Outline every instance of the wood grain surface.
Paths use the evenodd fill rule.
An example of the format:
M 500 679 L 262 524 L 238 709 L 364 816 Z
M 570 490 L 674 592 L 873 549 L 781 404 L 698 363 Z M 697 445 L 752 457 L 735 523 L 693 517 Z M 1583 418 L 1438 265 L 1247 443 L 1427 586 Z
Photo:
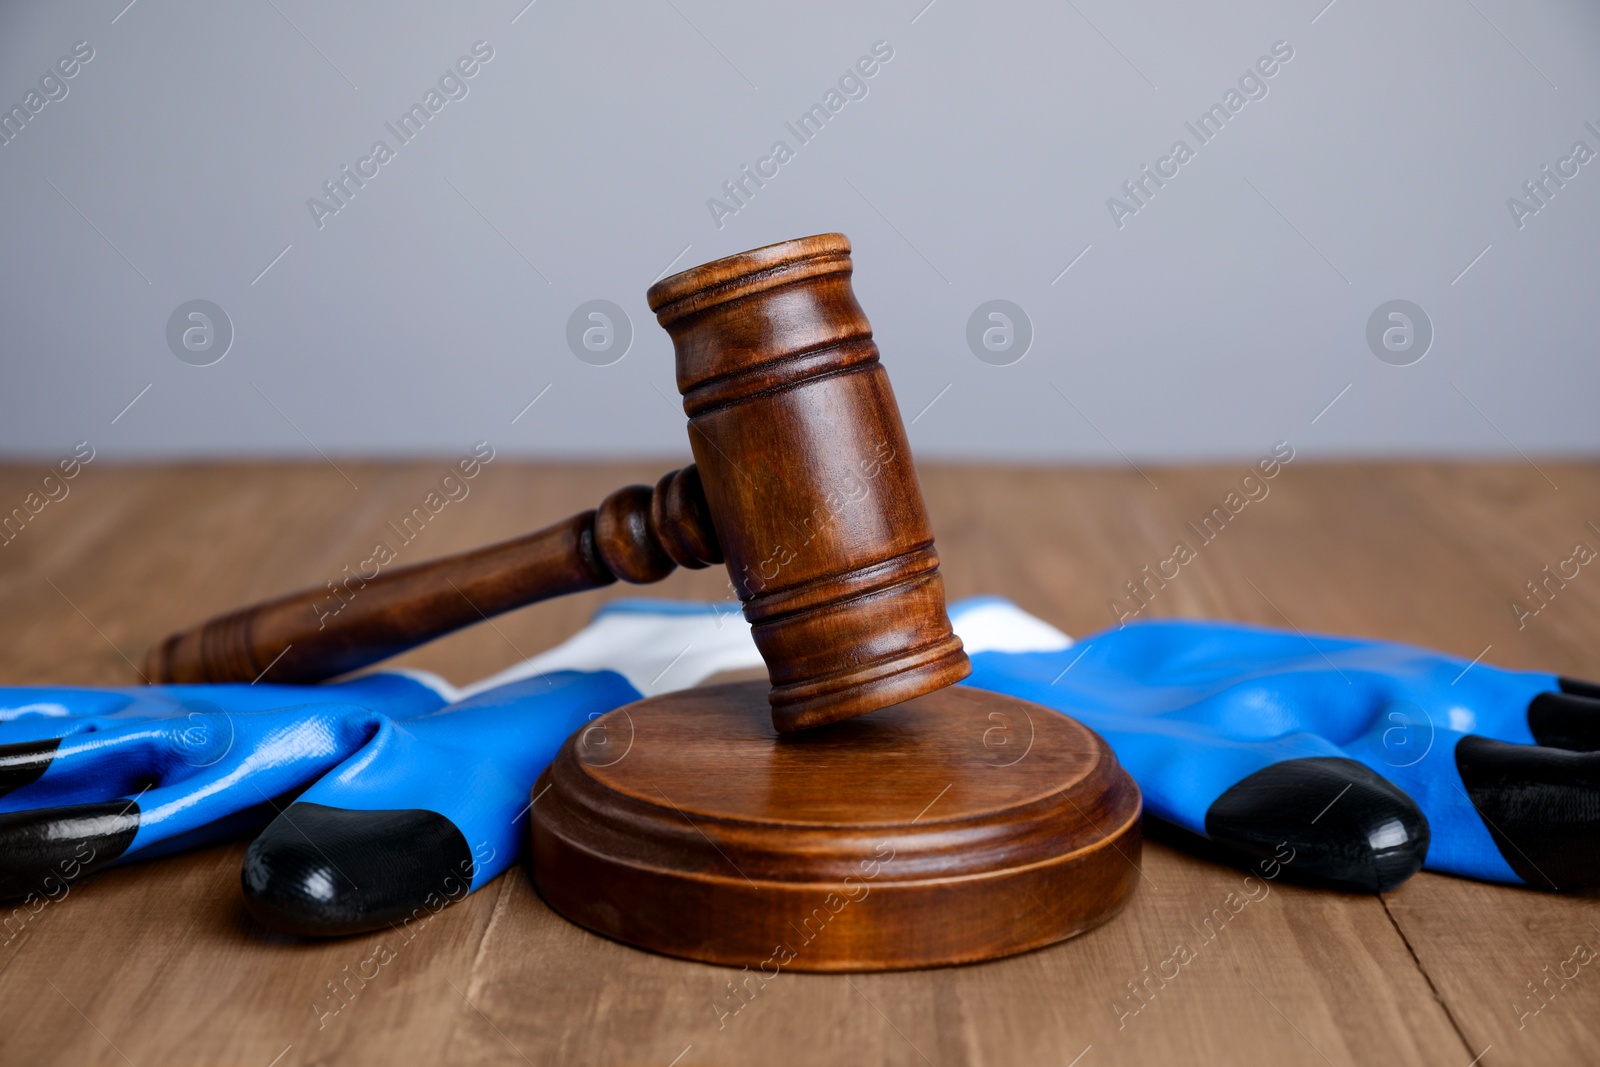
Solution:
M 243 842 L 94 875 L 34 915 L 0 949 L 0 1064 L 626 1064 L 881 1063 L 901 1065 L 1322 1064 L 1592 1064 L 1600 1035 L 1600 971 L 1530 994 L 1582 944 L 1600 948 L 1594 901 L 1421 874 L 1385 898 L 1269 883 L 1142 1008 L 1127 993 L 1242 884 L 1244 873 L 1147 841 L 1141 886 L 1122 916 L 1072 941 L 1006 960 L 943 970 L 848 976 L 788 974 L 743 1000 L 728 985 L 738 972 L 651 955 L 599 938 L 553 915 L 517 869 L 428 922 L 408 943 L 391 933 L 316 944 L 268 936 L 245 915 L 237 889 Z M 1600 677 L 1600 578 L 1583 572 L 1520 629 L 1510 602 L 1579 541 L 1600 542 L 1600 466 L 1545 462 L 1484 465 L 1317 465 L 1299 458 L 1149 601 L 1142 617 L 1208 615 L 1416 642 L 1503 665 Z M 452 465 L 443 460 L 393 465 L 328 464 L 122 469 L 97 460 L 0 552 L 0 682 L 128 684 L 148 645 L 193 621 L 281 591 L 329 581 L 368 556 L 389 521 L 409 512 Z M 1237 484 L 1246 465 L 1176 470 L 920 468 L 950 596 L 1000 593 L 1076 635 L 1110 625 L 1112 602 Z M 587 506 L 620 483 L 647 481 L 682 457 L 600 466 L 527 466 L 499 458 L 398 553 L 403 564 L 511 536 Z M 601 600 L 641 590 L 615 586 L 514 612 L 403 657 L 464 683 L 576 632 Z M 706 598 L 728 595 L 725 572 L 674 574 L 650 594 Z M 20 502 L 46 467 L 0 467 L 0 502 Z M 349 978 L 388 941 L 394 956 L 369 982 Z M 354 991 L 332 1000 L 329 982 Z
M 386 570 L 394 551 L 388 539 L 419 537 L 431 515 L 448 507 L 451 497 L 434 493 L 396 525 L 391 523 L 370 557 L 323 584 L 236 609 L 155 644 L 141 671 L 151 683 L 276 682 L 294 684 L 315 683 L 356 671 L 467 626 L 542 600 L 602 587 L 621 579 L 638 585 L 658 581 L 681 565 L 695 570 L 722 559 L 694 465 L 665 473 L 654 486 L 632 485 L 612 491 L 598 507 L 503 542 Z M 482 468 L 476 459 L 462 459 L 440 482 L 452 495 L 471 494 L 466 480 Z
M 1033 703 L 975 687 L 949 686 L 822 730 L 780 735 L 766 713 L 766 685 L 759 679 L 664 693 L 608 712 L 568 740 L 533 787 L 531 872 L 541 896 L 557 912 L 604 936 L 672 956 L 750 969 L 752 997 L 782 971 L 861 972 L 936 966 L 998 958 L 1066 940 L 1108 920 L 1123 908 L 1139 882 L 1141 794 L 1104 741 L 1082 724 Z M 987 743 L 997 729 L 1021 735 L 1027 729 L 1026 759 Z

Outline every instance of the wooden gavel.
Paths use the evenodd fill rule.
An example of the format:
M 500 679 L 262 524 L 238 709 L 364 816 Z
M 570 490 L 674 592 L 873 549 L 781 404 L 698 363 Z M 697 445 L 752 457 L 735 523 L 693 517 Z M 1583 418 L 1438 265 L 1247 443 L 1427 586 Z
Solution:
M 337 615 L 318 610 L 327 592 L 312 589 L 237 611 L 168 638 L 149 653 L 146 673 L 153 682 L 313 682 L 355 670 L 490 616 L 545 599 L 622 581 L 654 583 L 679 566 L 699 568 L 724 560 L 770 675 L 773 722 L 780 731 L 800 730 L 873 711 L 950 685 L 970 673 L 970 664 L 948 620 L 934 541 L 896 401 L 851 284 L 851 245 L 842 234 L 826 234 L 764 247 L 690 269 L 651 286 L 648 303 L 674 341 L 677 373 L 696 464 L 664 475 L 654 488 L 632 485 L 608 495 L 599 507 L 523 537 L 363 579 Z

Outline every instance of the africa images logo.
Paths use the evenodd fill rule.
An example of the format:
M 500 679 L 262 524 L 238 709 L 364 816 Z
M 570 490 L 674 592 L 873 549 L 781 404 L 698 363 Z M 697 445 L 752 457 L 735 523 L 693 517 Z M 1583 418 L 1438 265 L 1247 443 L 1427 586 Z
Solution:
M 1506 205 L 1518 230 L 1524 229 L 1527 219 L 1539 213 L 1567 183 L 1579 175 L 1582 167 L 1597 157 L 1597 152 L 1584 139 L 1577 139 L 1573 143 L 1568 154 L 1557 159 L 1554 169 L 1547 163 L 1541 165 L 1539 173 L 1533 178 L 1523 182 L 1521 188 L 1522 198 L 1515 196 L 1507 198 Z M 1600 128 L 1594 121 L 1586 121 L 1583 127 L 1600 142 Z
M 781 168 L 796 157 L 798 149 L 818 137 L 828 122 L 842 111 L 849 102 L 863 100 L 869 93 L 868 80 L 876 76 L 895 55 L 893 47 L 884 39 L 871 45 L 870 54 L 862 56 L 837 79 L 836 87 L 828 87 L 822 98 L 793 121 L 784 123 L 785 130 L 796 140 L 793 147 L 783 138 L 774 141 L 767 155 L 757 159 L 753 168 L 748 164 L 742 166 L 737 176 L 722 183 L 723 197 L 712 196 L 705 203 L 717 228 L 722 229 L 727 218 L 737 214 L 752 201 L 757 191 L 779 175 Z
M 470 47 L 470 55 L 463 55 L 438 78 L 437 87 L 430 86 L 421 98 L 394 121 L 385 123 L 385 128 L 396 141 L 392 147 L 386 139 L 379 139 L 372 144 L 369 154 L 357 160 L 354 169 L 346 163 L 334 178 L 323 183 L 322 190 L 327 199 L 308 198 L 307 206 L 319 231 L 325 227 L 326 219 L 342 211 L 382 168 L 396 158 L 398 150 L 419 136 L 427 124 L 451 102 L 465 99 L 470 91 L 469 83 L 495 55 L 494 48 L 481 39 Z
M 1196 157 L 1199 149 L 1214 140 L 1229 122 L 1244 109 L 1247 103 L 1264 99 L 1269 93 L 1269 82 L 1295 55 L 1293 47 L 1285 40 L 1273 42 L 1270 55 L 1263 55 L 1238 78 L 1236 87 L 1230 85 L 1221 98 L 1192 122 L 1185 122 L 1185 128 L 1195 137 L 1195 146 L 1180 138 L 1174 142 L 1169 153 L 1157 159 L 1153 169 L 1149 164 L 1143 165 L 1137 176 L 1123 183 L 1122 190 L 1127 199 L 1108 197 L 1106 204 L 1112 221 L 1120 231 L 1124 226 L 1126 218 L 1138 214 L 1169 181 L 1177 177 L 1181 168 Z
M 68 81 L 76 76 L 95 56 L 95 50 L 85 39 L 73 44 L 71 54 L 61 56 L 38 80 L 37 89 L 29 88 L 20 103 L 0 112 L 0 146 L 8 145 L 51 103 L 64 100 L 70 92 Z

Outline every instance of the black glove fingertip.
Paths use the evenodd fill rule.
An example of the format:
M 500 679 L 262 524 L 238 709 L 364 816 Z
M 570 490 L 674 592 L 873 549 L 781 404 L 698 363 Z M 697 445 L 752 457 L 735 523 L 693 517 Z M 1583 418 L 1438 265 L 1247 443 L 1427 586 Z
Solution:
M 1600 751 L 1600 685 L 1559 677 L 1559 691 L 1539 693 L 1530 702 L 1526 713 L 1529 729 L 1537 745 L 1579 752 Z
M 241 873 L 246 907 L 261 924 L 279 932 L 305 936 L 339 936 L 363 932 L 429 915 L 469 891 L 474 870 L 471 850 L 463 833 L 448 818 L 428 810 L 349 810 L 301 801 L 287 807 L 248 848 Z
M 139 828 L 140 809 L 132 800 L 0 813 L 0 900 L 38 894 L 53 896 L 63 887 L 121 857 L 133 840 Z
M 1561 692 L 1593 699 L 1600 700 L 1600 684 L 1563 676 L 1558 678 L 1558 682 Z
M 1255 858 L 1283 860 L 1284 847 L 1294 850 L 1286 868 L 1297 875 L 1377 892 L 1393 890 L 1423 866 L 1430 838 L 1428 823 L 1417 804 L 1403 791 L 1355 760 L 1338 757 L 1305 757 L 1276 763 L 1251 774 L 1228 789 L 1208 808 L 1204 826 L 1212 839 Z
M 61 742 L 60 737 L 0 745 L 0 798 L 39 779 L 49 767 Z
M 1470 734 L 1457 742 L 1454 757 L 1464 789 L 1509 867 L 1530 886 L 1564 890 L 1600 886 L 1600 753 L 1508 743 Z

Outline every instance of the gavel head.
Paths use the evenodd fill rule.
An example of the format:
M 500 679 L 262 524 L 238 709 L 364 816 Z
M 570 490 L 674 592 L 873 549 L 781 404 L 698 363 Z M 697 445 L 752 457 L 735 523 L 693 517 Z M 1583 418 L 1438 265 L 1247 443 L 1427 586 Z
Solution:
M 841 233 L 787 241 L 701 265 L 657 283 L 647 293 L 650 306 L 675 343 L 677 378 L 704 493 L 732 581 L 770 674 L 773 721 L 779 731 L 801 730 L 880 709 L 955 683 L 970 674 L 970 663 L 949 624 L 932 532 L 895 399 L 864 314 L 851 290 L 851 245 Z

